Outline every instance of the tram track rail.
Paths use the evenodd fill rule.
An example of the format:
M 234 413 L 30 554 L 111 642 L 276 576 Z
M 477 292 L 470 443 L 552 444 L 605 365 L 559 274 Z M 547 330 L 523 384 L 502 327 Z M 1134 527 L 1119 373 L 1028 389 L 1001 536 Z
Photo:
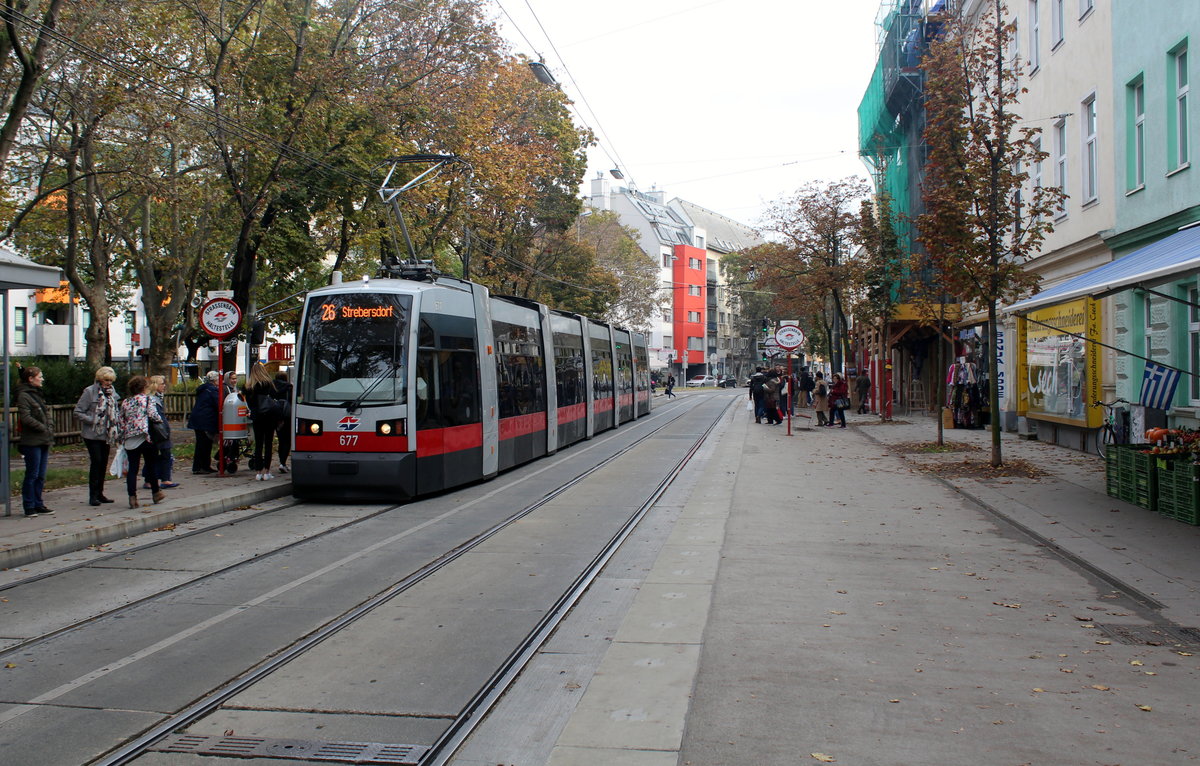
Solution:
M 670 418 L 508 517 L 426 563 L 389 587 L 339 615 L 120 746 L 90 762 L 92 766 L 114 766 L 130 763 L 178 730 L 200 720 L 238 694 L 434 574 L 641 445 L 692 412 L 703 400 L 672 414 Z M 420 760 L 421 764 L 445 763 L 508 685 L 575 604 L 629 534 L 684 469 L 727 412 L 732 403 L 717 414 L 680 459 L 571 585 L 529 635 L 520 643 Z M 402 504 L 383 509 L 371 517 L 400 508 Z M 609 432 L 614 439 L 623 431 Z M 289 548 L 306 541 L 296 541 Z

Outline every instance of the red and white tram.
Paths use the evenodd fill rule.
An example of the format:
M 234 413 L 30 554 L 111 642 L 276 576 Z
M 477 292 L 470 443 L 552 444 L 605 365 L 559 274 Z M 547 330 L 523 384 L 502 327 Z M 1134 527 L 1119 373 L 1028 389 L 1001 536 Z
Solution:
M 335 284 L 308 293 L 299 332 L 295 373 L 293 492 L 303 498 L 400 500 L 483 479 L 649 413 L 652 403 L 645 336 L 519 298 L 492 296 L 482 285 L 442 276 L 432 281 L 384 279 Z

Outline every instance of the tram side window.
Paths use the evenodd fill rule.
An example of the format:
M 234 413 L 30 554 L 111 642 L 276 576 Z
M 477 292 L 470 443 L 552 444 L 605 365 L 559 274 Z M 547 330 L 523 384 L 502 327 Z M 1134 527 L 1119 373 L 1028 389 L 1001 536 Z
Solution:
M 560 407 L 580 404 L 585 401 L 586 387 L 583 373 L 584 367 L 583 363 L 582 348 L 576 345 L 565 345 L 574 340 L 574 336 L 555 333 L 555 359 L 557 402 Z
M 592 355 L 593 359 L 593 399 L 611 398 L 613 394 L 613 363 L 612 354 L 608 347 L 607 341 L 593 339 Z
M 471 319 L 436 315 L 422 315 L 419 336 L 416 389 L 417 397 L 417 428 L 424 429 L 457 426 L 481 422 L 481 412 L 478 367 Z
M 503 418 L 546 410 L 545 366 L 541 350 L 541 333 L 538 329 L 495 320 L 493 324 L 494 341 L 496 350 L 499 416 Z

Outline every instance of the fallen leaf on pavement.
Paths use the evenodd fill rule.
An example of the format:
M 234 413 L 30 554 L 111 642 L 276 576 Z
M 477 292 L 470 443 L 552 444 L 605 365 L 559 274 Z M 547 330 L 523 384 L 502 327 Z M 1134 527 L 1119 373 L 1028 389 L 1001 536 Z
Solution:
M 811 757 L 821 762 L 829 763 L 836 762 L 836 759 L 831 756 L 821 753 L 810 753 Z
M 1090 687 L 1097 690 L 1106 691 L 1110 690 L 1110 687 L 1102 684 L 1095 684 Z
M 1138 705 L 1137 708 L 1145 712 L 1150 712 L 1152 711 L 1152 707 L 1148 705 Z

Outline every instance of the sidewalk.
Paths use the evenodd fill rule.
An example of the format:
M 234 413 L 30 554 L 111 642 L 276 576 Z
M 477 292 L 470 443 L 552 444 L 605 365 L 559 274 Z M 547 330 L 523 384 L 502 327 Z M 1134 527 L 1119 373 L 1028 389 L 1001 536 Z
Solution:
M 124 479 L 106 478 L 105 494 L 116 502 L 93 507 L 88 504 L 88 487 L 84 485 L 46 491 L 43 496 L 47 506 L 56 512 L 52 515 L 24 517 L 19 494 L 13 498 L 11 517 L 0 514 L 0 569 L 7 569 L 119 540 L 150 531 L 285 496 L 291 493 L 290 475 L 278 475 L 269 482 L 255 482 L 255 473 L 246 469 L 242 459 L 238 473 L 221 477 L 217 475 L 193 475 L 187 466 L 177 466 L 172 479 L 181 486 L 166 490 L 166 500 L 154 505 L 150 491 L 139 484 L 140 508 L 129 509 Z

